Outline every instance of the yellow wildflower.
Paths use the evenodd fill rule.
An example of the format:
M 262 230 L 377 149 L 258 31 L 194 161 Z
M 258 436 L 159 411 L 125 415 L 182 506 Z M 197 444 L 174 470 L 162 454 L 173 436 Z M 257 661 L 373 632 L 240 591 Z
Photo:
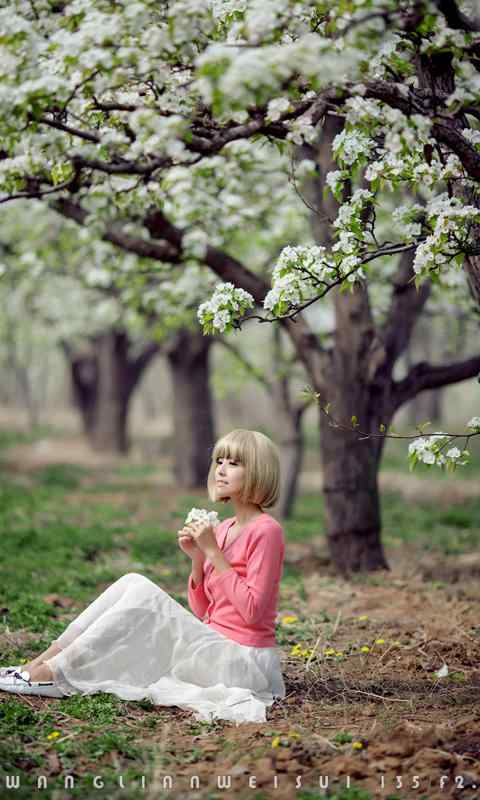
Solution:
M 335 654 L 336 657 L 340 657 L 344 655 L 345 654 L 341 651 L 336 651 Z
M 50 740 L 55 740 L 61 736 L 61 733 L 57 731 L 54 731 L 47 735 L 47 739 Z
M 324 655 L 328 655 L 327 656 L 336 654 L 335 653 L 335 649 L 330 647 L 324 650 Z
M 364 621 L 369 619 L 368 615 L 362 615 L 357 618 L 359 622 L 360 621 Z
M 291 731 L 287 733 L 288 738 L 291 738 L 300 739 L 301 737 L 302 736 L 298 733 L 294 731 Z
M 397 647 L 401 646 L 401 642 L 397 640 L 396 641 L 392 641 L 392 646 L 397 646 Z
M 360 741 L 356 741 L 352 742 L 352 748 L 356 750 L 360 750 L 363 749 L 363 743 Z
M 290 655 L 301 655 L 302 651 L 301 645 L 297 644 L 291 648 Z
M 362 646 L 360 649 L 361 652 L 366 653 L 370 652 L 370 648 L 369 647 L 365 645 L 366 646 Z
M 385 640 L 381 638 L 375 640 L 375 644 L 381 645 L 385 644 Z
M 271 743 L 272 748 L 276 748 L 280 746 L 281 741 L 281 737 L 280 736 L 276 736 L 272 741 L 272 745 Z
M 297 621 L 298 621 L 298 617 L 294 615 L 288 615 L 281 618 L 281 620 L 282 624 L 287 625 L 292 624 Z

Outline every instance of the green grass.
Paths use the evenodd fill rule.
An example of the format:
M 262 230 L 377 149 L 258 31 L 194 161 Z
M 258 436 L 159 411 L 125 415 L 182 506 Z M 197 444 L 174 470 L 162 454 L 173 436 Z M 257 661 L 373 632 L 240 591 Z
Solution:
M 478 499 L 468 499 L 454 505 L 447 506 L 430 501 L 406 501 L 399 492 L 387 491 L 381 495 L 381 508 L 383 528 L 383 539 L 385 543 L 399 546 L 403 543 L 414 542 L 426 551 L 436 550 L 447 555 L 453 555 L 478 549 L 478 531 L 480 527 L 480 492 Z M 314 537 L 324 535 L 324 528 L 322 520 L 323 510 L 323 499 L 315 493 L 305 493 L 298 498 L 295 505 L 294 517 L 286 522 L 285 527 L 289 541 L 307 541 Z
M 12 446 L 20 444 L 29 444 L 44 438 L 48 437 L 50 438 L 57 433 L 51 426 L 39 425 L 28 431 L 20 431 L 13 429 L 0 429 L 0 451 Z
M 426 501 L 406 502 L 398 493 L 387 492 L 382 497 L 383 539 L 385 543 L 400 546 L 404 543 L 414 542 L 426 551 L 437 551 L 446 555 L 454 555 L 478 549 L 478 532 L 480 525 L 480 498 L 465 500 L 461 503 L 449 506 Z

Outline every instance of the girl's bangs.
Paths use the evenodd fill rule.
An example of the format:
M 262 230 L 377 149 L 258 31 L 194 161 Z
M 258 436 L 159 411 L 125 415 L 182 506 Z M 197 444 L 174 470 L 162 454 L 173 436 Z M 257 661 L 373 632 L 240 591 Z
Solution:
M 243 463 L 244 460 L 241 446 L 239 442 L 234 440 L 229 442 L 228 440 L 224 442 L 222 440 L 218 443 L 213 454 L 213 460 L 220 458 L 225 458 L 235 460 Z

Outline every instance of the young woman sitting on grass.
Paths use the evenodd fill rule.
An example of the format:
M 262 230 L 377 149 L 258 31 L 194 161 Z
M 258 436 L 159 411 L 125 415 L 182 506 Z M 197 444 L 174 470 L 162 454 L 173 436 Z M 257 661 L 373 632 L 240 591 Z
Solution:
M 275 640 L 275 622 L 285 546 L 282 528 L 264 509 L 272 507 L 278 498 L 280 475 L 278 451 L 270 439 L 258 431 L 237 429 L 221 438 L 214 447 L 208 479 L 209 498 L 214 502 L 231 502 L 236 514 L 213 527 L 206 517 L 186 524 L 177 534 L 179 548 L 193 561 L 188 584 L 188 601 L 193 614 L 148 578 L 136 573 L 127 573 L 109 587 L 71 623 L 46 651 L 25 665 L 0 669 L 0 691 L 60 697 L 76 694 L 111 693 L 125 700 L 150 699 L 153 704 L 178 707 L 194 711 L 196 719 L 209 721 L 214 718 L 243 722 L 266 722 L 265 708 L 286 695 L 281 669 L 280 652 Z

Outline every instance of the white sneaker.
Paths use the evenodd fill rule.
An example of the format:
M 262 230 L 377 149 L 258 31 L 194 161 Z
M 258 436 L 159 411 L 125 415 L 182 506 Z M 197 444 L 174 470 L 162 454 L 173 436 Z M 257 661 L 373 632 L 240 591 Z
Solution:
M 10 675 L 16 671 L 21 671 L 22 667 L 22 665 L 16 665 L 18 666 L 0 667 L 0 677 L 4 677 L 5 676 Z
M 0 677 L 0 691 L 10 692 L 15 694 L 38 695 L 59 698 L 66 696 L 53 681 L 42 681 L 38 682 L 30 680 L 30 673 L 26 670 L 20 672 L 16 670 L 12 674 Z

